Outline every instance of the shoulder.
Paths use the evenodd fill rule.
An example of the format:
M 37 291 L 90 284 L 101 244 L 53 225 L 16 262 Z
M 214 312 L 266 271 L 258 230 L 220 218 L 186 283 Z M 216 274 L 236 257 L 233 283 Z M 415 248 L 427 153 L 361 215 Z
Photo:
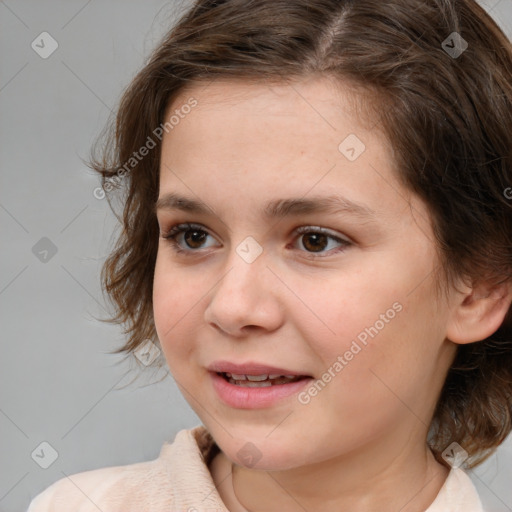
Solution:
M 69 475 L 62 478 L 47 488 L 33 499 L 27 512 L 47 512 L 76 511 L 85 512 L 102 510 L 106 512 L 110 511 L 125 510 L 136 502 L 142 500 L 155 493 L 155 489 L 166 494 L 172 500 L 172 495 L 166 475 L 165 467 L 160 460 L 156 460 L 127 465 L 102 468 Z
M 484 510 L 478 493 L 468 474 L 463 469 L 454 467 L 451 470 L 444 484 L 435 500 L 426 512 L 484 512 Z
M 185 458 L 190 460 L 189 467 L 193 470 L 202 464 L 200 447 L 196 440 L 204 436 L 203 427 L 196 427 L 195 429 L 179 431 L 173 442 L 163 444 L 158 459 L 122 466 L 115 466 L 81 472 L 64 477 L 48 487 L 31 501 L 27 512 L 67 512 L 71 510 L 75 512 L 89 512 L 101 510 L 105 512 L 117 512 L 153 510 L 170 510 L 174 502 L 175 474 Z

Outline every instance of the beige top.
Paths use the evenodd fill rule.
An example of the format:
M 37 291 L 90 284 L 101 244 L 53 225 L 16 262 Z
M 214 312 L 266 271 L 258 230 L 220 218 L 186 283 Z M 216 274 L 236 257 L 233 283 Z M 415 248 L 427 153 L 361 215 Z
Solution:
M 208 465 L 219 450 L 212 437 L 202 425 L 192 429 L 179 431 L 173 442 L 164 444 L 157 459 L 123 466 L 108 467 L 82 472 L 61 479 L 36 496 L 29 505 L 27 512 L 119 512 L 229 512 L 216 490 Z M 484 512 L 478 495 L 468 475 L 461 469 L 453 468 L 450 472 L 436 499 L 425 512 Z

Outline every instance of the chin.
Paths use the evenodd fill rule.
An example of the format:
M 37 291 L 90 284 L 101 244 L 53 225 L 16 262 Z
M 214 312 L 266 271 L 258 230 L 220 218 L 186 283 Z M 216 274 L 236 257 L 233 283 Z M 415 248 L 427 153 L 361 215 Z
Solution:
M 236 465 L 251 469 L 275 471 L 287 470 L 306 464 L 303 451 L 290 440 L 286 443 L 284 439 L 276 435 L 272 440 L 268 435 L 268 428 L 264 432 L 251 434 L 247 430 L 227 428 L 230 435 L 224 430 L 218 426 L 212 430 L 207 426 L 222 452 Z

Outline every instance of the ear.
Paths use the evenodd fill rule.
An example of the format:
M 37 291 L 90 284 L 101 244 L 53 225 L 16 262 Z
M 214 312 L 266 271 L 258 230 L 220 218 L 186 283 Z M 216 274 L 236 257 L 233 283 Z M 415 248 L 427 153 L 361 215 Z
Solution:
M 459 344 L 465 344 L 483 340 L 490 336 L 499 329 L 505 318 L 512 302 L 512 282 L 507 282 L 492 286 L 488 283 L 482 283 L 473 288 L 467 287 L 457 297 L 455 305 L 447 327 L 446 337 L 453 342 Z

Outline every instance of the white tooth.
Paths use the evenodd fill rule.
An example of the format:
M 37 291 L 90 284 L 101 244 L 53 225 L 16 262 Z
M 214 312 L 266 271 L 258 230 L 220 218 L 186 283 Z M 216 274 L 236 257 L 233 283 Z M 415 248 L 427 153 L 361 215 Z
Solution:
M 285 375 L 285 377 L 291 379 L 297 376 L 293 375 Z
M 236 380 L 246 380 L 246 376 L 244 375 L 231 374 L 231 377 Z
M 275 379 L 280 377 L 282 375 L 278 374 L 270 374 L 269 377 L 269 379 Z
M 247 380 L 243 381 L 236 381 L 232 379 L 230 379 L 229 383 L 242 387 L 249 387 L 253 388 L 258 387 L 267 387 L 272 386 L 272 385 L 271 381 L 251 382 Z
M 226 376 L 229 378 L 233 377 L 232 376 L 232 374 L 227 372 L 225 372 Z
M 268 375 L 264 374 L 266 375 L 260 375 L 256 376 L 250 375 L 246 375 L 246 378 L 250 381 L 256 382 L 263 381 L 267 379 Z

